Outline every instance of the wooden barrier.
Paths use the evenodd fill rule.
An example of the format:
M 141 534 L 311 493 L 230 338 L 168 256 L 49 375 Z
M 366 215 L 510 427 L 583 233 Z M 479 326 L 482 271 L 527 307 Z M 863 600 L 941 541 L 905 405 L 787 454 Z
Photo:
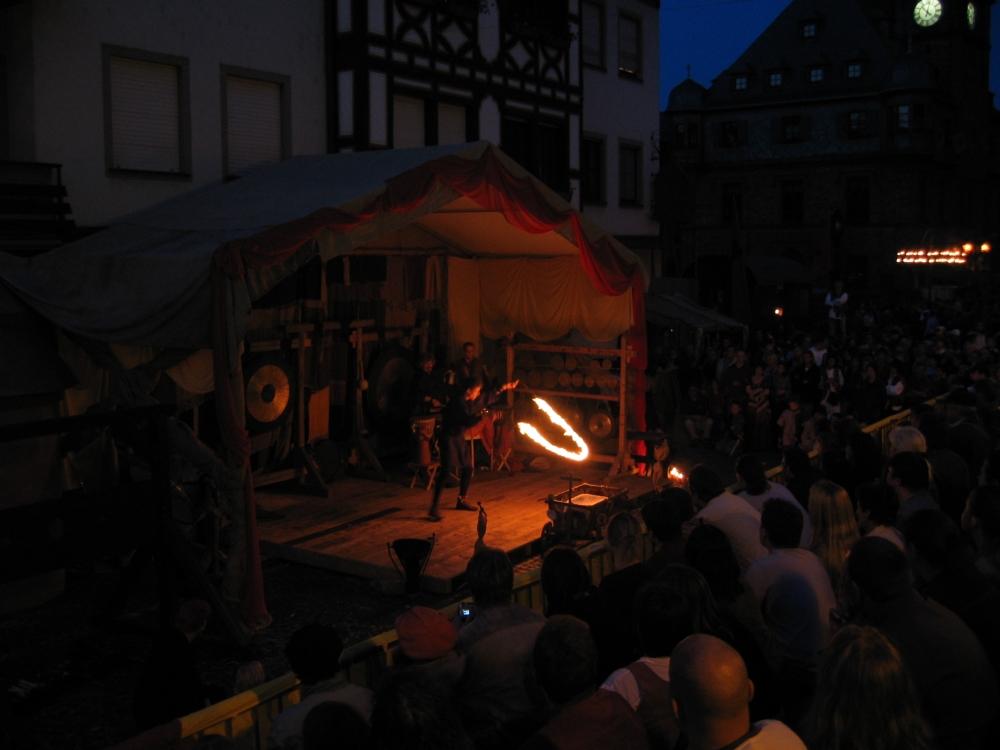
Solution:
M 299 702 L 299 682 L 293 672 L 180 719 L 180 733 L 168 730 L 169 725 L 153 729 L 116 746 L 111 750 L 179 750 L 188 746 L 195 738 L 208 734 L 220 734 L 229 737 L 240 750 L 264 750 L 272 721 L 285 708 Z M 394 629 L 345 649 L 342 659 L 350 681 L 371 688 L 392 664 L 392 652 L 399 640 Z M 541 580 L 541 566 L 515 576 L 513 595 L 516 603 L 541 613 L 544 608 Z M 605 574 L 614 570 L 611 554 L 604 542 L 597 542 L 578 550 L 590 570 L 593 583 L 597 586 Z M 909 418 L 910 411 L 906 410 L 865 428 L 887 450 L 889 430 Z M 769 470 L 766 475 L 770 480 L 784 484 L 783 467 L 779 465 Z M 455 616 L 459 604 L 455 603 L 441 610 L 449 619 Z M 653 550 L 652 542 L 647 534 L 645 554 L 649 556 Z M 739 492 L 739 487 L 731 486 L 730 491 Z M 932 399 L 928 404 L 936 405 L 937 401 Z M 818 452 L 812 452 L 811 457 L 819 456 Z

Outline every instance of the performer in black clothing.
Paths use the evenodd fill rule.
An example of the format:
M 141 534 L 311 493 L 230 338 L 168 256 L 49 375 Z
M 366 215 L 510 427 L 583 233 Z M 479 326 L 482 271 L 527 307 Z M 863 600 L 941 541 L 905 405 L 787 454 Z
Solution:
M 427 520 L 438 522 L 441 518 L 437 511 L 438 503 L 444 487 L 444 481 L 454 467 L 460 470 L 460 490 L 455 509 L 472 511 L 477 510 L 465 501 L 471 479 L 474 457 L 465 436 L 466 430 L 477 425 L 488 407 L 498 402 L 502 392 L 516 387 L 519 381 L 514 381 L 497 388 L 484 388 L 478 378 L 465 378 L 459 386 L 457 392 L 453 393 L 444 411 L 441 433 L 442 445 L 442 463 Z

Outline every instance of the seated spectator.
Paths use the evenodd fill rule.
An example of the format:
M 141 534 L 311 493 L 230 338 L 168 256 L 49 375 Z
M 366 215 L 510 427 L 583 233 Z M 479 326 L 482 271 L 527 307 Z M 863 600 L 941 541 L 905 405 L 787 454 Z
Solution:
M 899 505 L 898 497 L 892 487 L 880 482 L 860 485 L 855 492 L 857 507 L 856 514 L 859 530 L 864 536 L 879 537 L 887 539 L 905 552 L 905 542 L 902 534 L 895 526 Z
M 345 704 L 329 701 L 318 704 L 310 710 L 304 721 L 302 731 L 302 750 L 368 750 L 371 729 L 364 717 L 354 709 Z
M 935 746 L 930 728 L 921 716 L 919 698 L 913 680 L 899 652 L 886 637 L 874 628 L 849 625 L 836 634 L 825 651 L 819 666 L 815 702 L 805 722 L 803 734 L 811 750 L 859 750 L 863 748 L 894 748 L 910 750 L 932 750 Z
M 696 444 L 710 439 L 714 422 L 709 415 L 709 406 L 708 401 L 696 385 L 688 386 L 687 398 L 682 401 L 680 407 L 681 418 L 692 444 Z
M 902 452 L 891 457 L 888 464 L 887 483 L 894 488 L 900 505 L 897 515 L 896 527 L 901 529 L 908 517 L 918 510 L 927 509 L 940 509 L 929 490 L 930 478 L 928 463 L 922 454 L 911 452 Z
M 473 750 L 474 745 L 464 731 L 461 719 L 452 702 L 447 688 L 416 671 L 390 672 L 375 695 L 371 718 L 372 733 L 367 747 L 373 750 Z
M 730 644 L 738 651 L 746 664 L 749 675 L 755 686 L 755 694 L 750 706 L 752 719 L 773 718 L 780 710 L 780 697 L 774 671 L 770 666 L 764 653 L 749 630 L 743 627 L 738 620 L 728 618 L 717 609 L 711 590 L 702 575 L 688 565 L 671 565 L 659 574 L 656 580 L 682 599 L 683 607 L 680 611 L 683 628 L 691 630 L 686 634 L 703 633 L 718 637 Z
M 541 582 L 546 604 L 545 614 L 548 618 L 557 615 L 570 615 L 588 624 L 598 652 L 598 679 L 602 680 L 614 670 L 627 664 L 632 658 L 631 636 L 613 598 L 593 585 L 590 572 L 578 553 L 572 549 L 557 546 L 548 552 L 542 565 Z
M 612 598 L 623 617 L 629 634 L 634 636 L 634 624 L 632 618 L 632 611 L 636 593 L 641 586 L 652 579 L 654 575 L 653 569 L 642 560 L 645 543 L 640 522 L 629 512 L 619 512 L 612 517 L 608 524 L 606 538 L 611 551 L 615 570 L 601 579 L 599 588 Z M 633 637 L 631 643 L 634 652 L 635 645 Z
M 807 508 L 809 492 L 813 484 L 823 478 L 822 472 L 813 466 L 808 453 L 795 446 L 784 449 L 782 463 L 785 476 L 785 485 L 793 495 L 801 507 Z
M 830 612 L 837 604 L 828 573 L 814 552 L 797 548 L 801 532 L 802 516 L 788 501 L 773 499 L 765 503 L 761 517 L 760 538 L 770 554 L 752 564 L 745 577 L 761 604 L 765 621 L 771 629 L 783 657 L 780 675 L 784 692 L 782 703 L 793 723 L 801 717 L 807 707 L 814 685 L 816 663 L 830 636 Z
M 538 712 L 544 706 L 544 700 L 537 688 L 529 679 L 532 649 L 537 635 L 546 621 L 542 615 L 523 606 L 512 603 L 513 567 L 504 550 L 485 547 L 474 554 L 467 566 L 466 579 L 474 600 L 474 610 L 470 621 L 462 623 L 458 630 L 457 651 L 466 657 L 465 669 L 457 690 L 467 729 L 480 742 L 485 738 L 517 733 L 518 723 L 523 727 L 525 720 Z
M 830 578 L 830 582 L 839 603 L 844 604 L 848 599 L 848 589 L 846 573 L 846 559 L 853 544 L 860 538 L 853 507 L 846 491 L 841 487 L 824 479 L 813 486 L 810 492 L 809 515 L 813 522 L 813 540 L 811 549 L 821 561 Z
M 570 616 L 558 615 L 551 618 L 539 633 L 533 651 L 534 674 L 554 709 L 552 718 L 522 746 L 522 750 L 643 750 L 649 747 L 645 728 L 640 717 L 621 696 L 614 692 L 596 689 L 597 652 L 586 624 Z
M 923 510 L 912 515 L 905 525 L 905 532 L 918 591 L 943 605 L 960 617 L 979 639 L 991 660 L 995 673 L 1000 675 L 1000 629 L 996 628 L 1000 620 L 1000 598 L 988 578 L 975 566 L 975 553 L 954 522 L 941 511 Z
M 898 453 L 909 452 L 923 454 L 927 451 L 926 440 L 922 432 L 915 427 L 904 425 L 895 427 L 889 431 L 889 454 L 890 458 Z
M 710 524 L 703 524 L 692 531 L 685 548 L 685 563 L 700 573 L 707 582 L 720 615 L 728 622 L 736 621 L 753 636 L 765 657 L 772 672 L 777 673 L 780 667 L 781 659 L 773 634 L 764 622 L 759 601 L 742 576 L 728 537 L 718 528 Z
M 940 506 L 954 521 L 959 522 L 965 501 L 971 488 L 971 480 L 967 465 L 961 457 L 947 447 L 947 423 L 943 414 L 935 411 L 929 411 L 920 415 L 918 421 L 919 429 L 925 438 L 927 447 L 925 456 L 931 467 L 933 480 L 936 487 Z
M 267 677 L 263 666 L 259 661 L 245 662 L 238 669 L 234 681 L 234 685 L 232 695 L 236 695 L 259 686 L 267 682 Z
M 659 547 L 646 562 L 655 571 L 660 570 L 667 565 L 683 561 L 684 543 L 680 506 L 691 506 L 690 494 L 684 489 L 673 487 L 665 490 L 657 497 L 642 507 L 641 514 L 644 522 Z
M 456 686 L 464 671 L 465 659 L 455 651 L 457 638 L 454 624 L 437 610 L 417 605 L 402 614 L 395 621 L 398 644 L 393 651 L 393 669 L 403 669 L 421 672 L 431 679 L 451 688 Z
M 767 555 L 759 540 L 760 514 L 745 500 L 727 491 L 717 473 L 707 466 L 697 466 L 690 472 L 689 485 L 697 513 L 684 527 L 685 536 L 689 536 L 692 530 L 702 523 L 707 523 L 718 527 L 726 534 L 732 544 L 741 572 L 745 572 L 752 562 Z
M 302 728 L 307 715 L 317 705 L 330 701 L 344 704 L 352 708 L 367 720 L 371 716 L 373 696 L 371 690 L 349 683 L 341 670 L 340 659 L 343 647 L 337 632 L 333 628 L 317 623 L 312 623 L 301 628 L 292 635 L 285 648 L 285 654 L 291 668 L 301 681 L 300 702 L 282 711 L 272 723 L 267 740 L 267 750 L 298 750 L 302 745 Z
M 862 538 L 854 547 L 848 559 L 848 572 L 859 593 L 859 604 L 851 620 L 857 624 L 874 626 L 896 646 L 914 679 L 922 703 L 924 717 L 933 730 L 939 748 L 971 750 L 984 747 L 984 733 L 993 721 L 1000 698 L 995 677 L 983 648 L 973 633 L 956 615 L 937 603 L 921 596 L 914 590 L 910 566 L 905 554 L 889 541 L 878 538 Z
M 212 610 L 208 603 L 199 599 L 189 599 L 181 605 L 172 627 L 161 633 L 154 642 L 141 669 L 133 697 L 133 710 L 136 723 L 140 730 L 152 728 L 206 707 L 211 703 L 209 695 L 210 689 L 203 684 L 197 667 L 193 642 L 204 630 Z M 223 693 L 216 698 L 226 697 Z
M 811 521 L 805 507 L 799 503 L 792 492 L 786 486 L 767 480 L 763 463 L 754 455 L 741 456 L 736 465 L 736 477 L 743 490 L 738 494 L 759 512 L 768 499 L 775 498 L 787 500 L 799 508 L 803 516 L 803 527 L 800 546 L 807 550 L 812 542 L 813 530 Z
M 645 585 L 636 602 L 635 620 L 641 657 L 635 662 L 611 674 L 601 687 L 622 696 L 640 716 L 654 746 L 672 748 L 680 734 L 670 706 L 669 671 L 670 652 L 679 641 L 696 631 L 698 613 L 679 593 L 672 591 L 668 585 L 659 582 Z
M 687 738 L 689 750 L 749 750 L 757 748 L 771 750 L 805 750 L 805 746 L 789 728 L 779 721 L 767 720 L 751 724 L 749 706 L 755 688 L 748 678 L 745 665 L 737 652 L 723 641 L 710 635 L 696 634 L 685 639 L 674 649 L 669 672 L 674 708 L 680 726 Z
M 979 486 L 970 492 L 961 520 L 962 528 L 970 534 L 976 545 L 976 567 L 996 585 L 1000 585 L 1000 561 L 997 556 L 1000 551 L 1000 488 L 993 486 Z

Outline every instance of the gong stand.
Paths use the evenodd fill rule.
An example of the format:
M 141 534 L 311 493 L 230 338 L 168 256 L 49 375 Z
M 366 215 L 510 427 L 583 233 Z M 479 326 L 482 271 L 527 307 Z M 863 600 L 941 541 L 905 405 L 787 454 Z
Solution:
M 379 333 L 365 333 L 363 329 L 373 327 L 377 324 L 374 319 L 353 320 L 350 325 L 353 331 L 349 339 L 356 352 L 356 406 L 354 418 L 354 430 L 352 441 L 357 453 L 356 472 L 359 476 L 389 482 L 390 478 L 369 442 L 365 421 L 363 400 L 366 387 L 364 368 L 364 342 L 380 340 Z

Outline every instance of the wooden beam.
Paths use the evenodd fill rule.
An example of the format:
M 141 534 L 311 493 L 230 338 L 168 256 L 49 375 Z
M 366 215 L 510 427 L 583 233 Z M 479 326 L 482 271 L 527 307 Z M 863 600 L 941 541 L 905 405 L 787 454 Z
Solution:
M 538 344 L 518 343 L 513 345 L 515 349 L 521 350 L 565 353 L 612 358 L 621 356 L 621 349 L 610 349 L 579 347 Z
M 619 401 L 619 395 L 609 395 L 585 393 L 569 391 L 553 391 L 549 390 L 535 389 L 528 387 L 517 387 L 515 390 L 519 392 L 529 393 L 534 395 L 575 398 L 580 398 L 605 401 Z

